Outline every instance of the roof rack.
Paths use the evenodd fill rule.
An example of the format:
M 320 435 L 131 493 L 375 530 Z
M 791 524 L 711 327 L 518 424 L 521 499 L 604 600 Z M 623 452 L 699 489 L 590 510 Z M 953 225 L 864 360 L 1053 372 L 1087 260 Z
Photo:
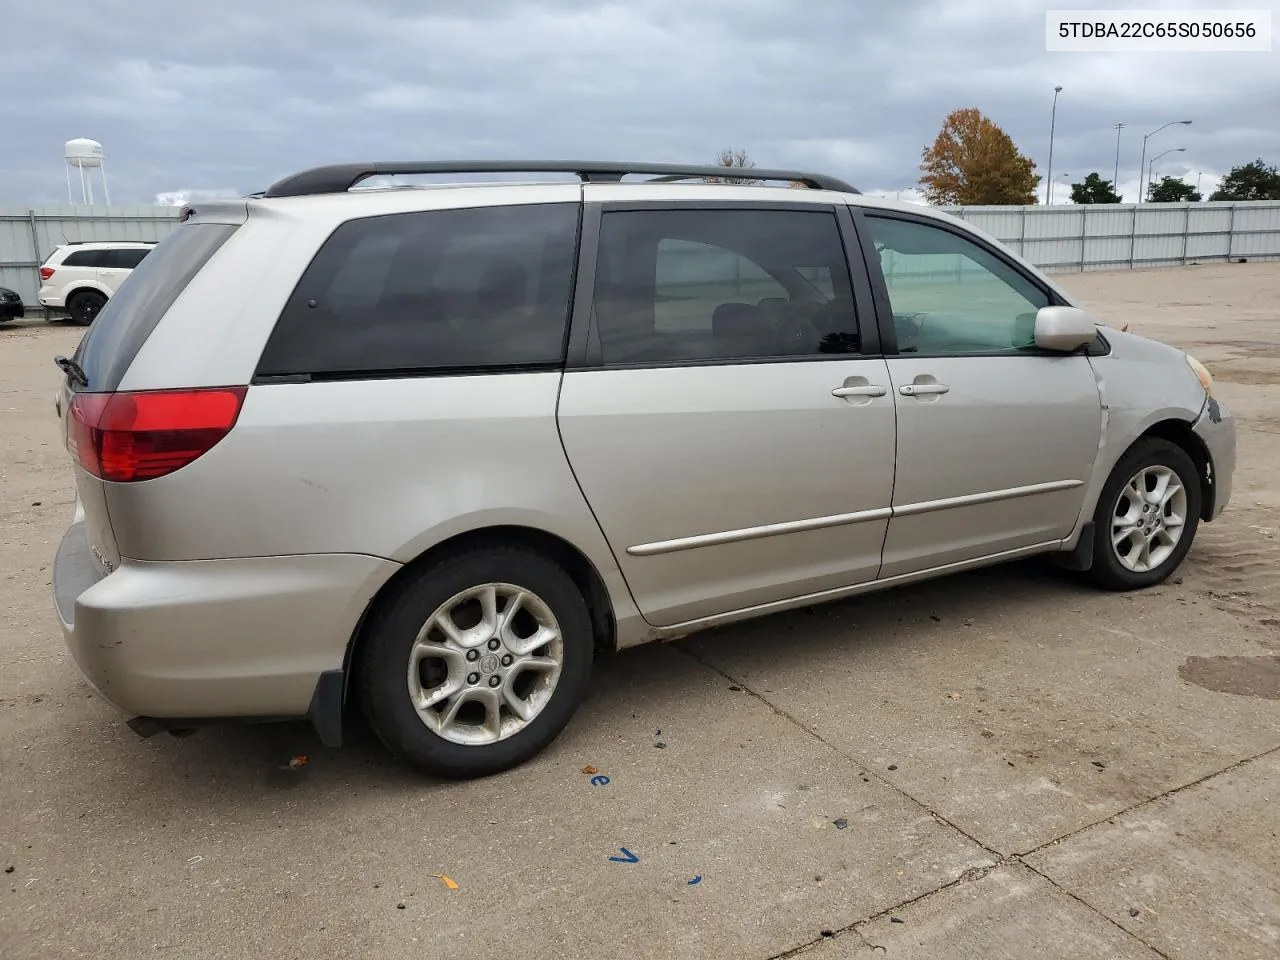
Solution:
M 131 244 L 157 245 L 159 241 L 126 239 L 124 240 L 93 240 L 65 241 L 59 246 L 74 246 L 90 244 Z
M 268 198 L 343 193 L 365 179 L 375 176 L 476 173 L 573 173 L 584 183 L 620 182 L 625 175 L 646 174 L 665 182 L 699 178 L 784 181 L 799 182 L 810 188 L 849 193 L 860 193 L 856 188 L 834 177 L 792 170 L 652 163 L 545 161 L 484 161 L 462 162 L 432 161 L 392 161 L 327 165 L 306 170 L 276 181 L 260 195 Z

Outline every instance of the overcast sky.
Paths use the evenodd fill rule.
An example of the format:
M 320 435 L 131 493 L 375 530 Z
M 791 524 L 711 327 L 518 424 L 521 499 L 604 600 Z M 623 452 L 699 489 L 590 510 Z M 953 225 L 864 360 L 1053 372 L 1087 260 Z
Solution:
M 1152 138 L 1148 157 L 1174 146 L 1187 148 L 1162 158 L 1156 175 L 1203 175 L 1206 195 L 1218 174 L 1260 156 L 1280 165 L 1280 53 L 1090 54 L 1045 52 L 1045 13 L 1049 7 L 1268 8 L 1280 28 L 1279 1 L 1054 3 L 1013 0 L 563 0 L 295 0 L 290 4 L 265 0 L 220 0 L 212 4 L 148 0 L 0 0 L 0 203 L 66 202 L 63 141 L 84 136 L 103 142 L 113 202 L 148 203 L 164 192 L 193 189 L 260 190 L 281 175 L 319 163 L 374 159 L 559 158 L 711 162 L 720 148 L 744 147 L 759 164 L 796 167 L 837 174 L 868 192 L 908 191 L 918 183 L 920 154 L 951 109 L 974 105 L 1002 126 L 1045 173 L 1053 86 L 1061 84 L 1053 164 L 1055 182 L 1097 170 L 1110 180 L 1115 165 L 1115 122 L 1123 120 L 1119 180 L 1134 200 L 1142 135 L 1171 119 L 1193 119 L 1192 127 L 1171 127 Z

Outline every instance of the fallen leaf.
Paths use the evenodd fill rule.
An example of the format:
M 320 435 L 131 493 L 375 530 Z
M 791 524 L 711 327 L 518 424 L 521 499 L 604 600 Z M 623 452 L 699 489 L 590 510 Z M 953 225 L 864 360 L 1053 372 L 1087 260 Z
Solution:
M 581 773 L 584 775 L 593 775 L 599 773 L 599 769 L 591 765 L 587 765 L 582 768 Z

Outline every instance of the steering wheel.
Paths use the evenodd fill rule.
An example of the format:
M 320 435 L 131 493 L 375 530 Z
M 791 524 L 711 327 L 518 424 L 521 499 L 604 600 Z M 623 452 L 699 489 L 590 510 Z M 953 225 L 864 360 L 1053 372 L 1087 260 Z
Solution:
M 918 312 L 906 314 L 894 314 L 893 318 L 895 331 L 897 335 L 899 352 L 910 352 L 918 348 L 928 314 Z
M 780 355 L 802 355 L 816 352 L 822 339 L 822 334 L 813 322 L 813 316 L 821 305 L 812 301 L 795 301 L 789 305 L 786 316 L 779 326 L 775 336 L 775 348 Z

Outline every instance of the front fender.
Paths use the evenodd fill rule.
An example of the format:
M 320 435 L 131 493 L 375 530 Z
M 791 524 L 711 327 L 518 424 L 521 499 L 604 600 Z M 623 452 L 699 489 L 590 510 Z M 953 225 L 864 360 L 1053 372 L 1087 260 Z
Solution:
M 1077 543 L 1084 524 L 1093 517 L 1101 491 L 1116 463 L 1137 440 L 1158 424 L 1175 420 L 1190 428 L 1201 416 L 1207 400 L 1206 392 L 1187 362 L 1184 351 L 1168 345 L 1112 329 L 1105 329 L 1105 336 L 1111 346 L 1108 354 L 1090 358 L 1100 395 L 1103 421 L 1098 453 L 1075 528 L 1063 547 L 1072 548 Z

